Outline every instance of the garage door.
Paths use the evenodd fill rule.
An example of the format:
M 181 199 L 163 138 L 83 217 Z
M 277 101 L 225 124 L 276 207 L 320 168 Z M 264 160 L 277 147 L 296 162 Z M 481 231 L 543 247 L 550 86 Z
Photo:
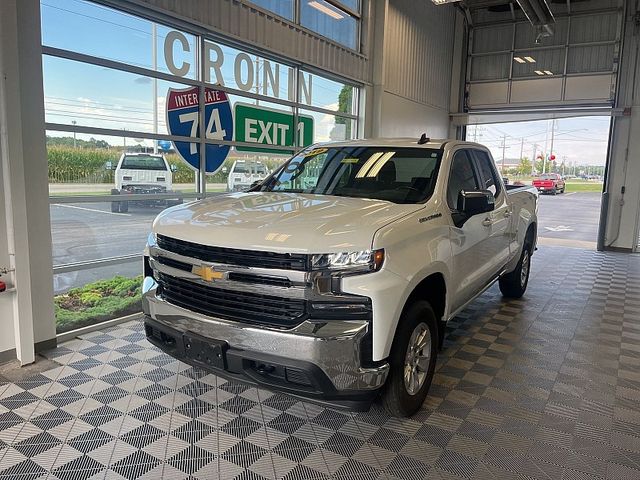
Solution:
M 499 109 L 512 109 L 534 111 L 552 108 L 610 108 L 614 101 L 625 3 L 621 0 L 556 0 L 547 2 L 551 12 L 544 26 L 536 19 L 529 19 L 519 7 L 520 2 L 469 1 L 469 16 L 472 22 L 469 39 L 465 99 L 465 106 L 468 113 Z

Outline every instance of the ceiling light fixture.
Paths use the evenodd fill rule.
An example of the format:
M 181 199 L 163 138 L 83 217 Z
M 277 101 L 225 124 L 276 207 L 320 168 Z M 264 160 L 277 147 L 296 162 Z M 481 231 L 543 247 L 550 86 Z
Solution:
M 518 62 L 518 63 L 522 64 L 526 63 L 524 59 L 520 57 L 514 57 L 514 61 Z
M 539 70 L 537 70 L 534 72 L 538 75 L 543 76 L 545 75 L 545 73 Z
M 342 14 L 324 4 L 314 0 L 308 3 L 308 5 L 329 16 L 335 19 L 339 20 L 345 18 Z
M 543 72 L 547 75 L 552 75 L 554 74 L 550 71 L 548 70 L 546 70 Z
M 436 5 L 441 5 L 449 3 L 454 3 L 459 1 L 461 0 L 432 0 L 432 2 Z
M 532 63 L 536 63 L 536 61 L 533 57 L 529 56 L 525 56 L 524 58 L 527 62 Z

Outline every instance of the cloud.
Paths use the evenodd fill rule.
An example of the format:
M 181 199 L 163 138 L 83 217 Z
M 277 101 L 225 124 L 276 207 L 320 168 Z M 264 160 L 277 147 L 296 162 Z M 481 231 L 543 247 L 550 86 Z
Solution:
M 134 82 L 138 84 L 151 84 L 152 80 L 151 78 L 147 77 L 141 77 L 143 76 L 135 78 Z

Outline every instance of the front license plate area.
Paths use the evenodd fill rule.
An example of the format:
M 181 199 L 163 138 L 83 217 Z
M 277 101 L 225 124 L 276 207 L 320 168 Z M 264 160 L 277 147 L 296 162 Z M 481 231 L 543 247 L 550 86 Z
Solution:
M 226 369 L 226 352 L 228 345 L 225 341 L 210 339 L 190 333 L 183 334 L 184 351 L 187 358 L 207 366 L 220 369 Z

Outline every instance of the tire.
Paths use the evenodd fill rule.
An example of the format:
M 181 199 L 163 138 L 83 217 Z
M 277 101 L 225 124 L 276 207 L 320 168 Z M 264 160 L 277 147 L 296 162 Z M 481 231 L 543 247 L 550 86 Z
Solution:
M 514 271 L 510 272 L 499 279 L 499 287 L 501 292 L 505 297 L 517 299 L 523 296 L 527 288 L 530 274 L 531 248 L 529 244 L 525 244 L 519 261 Z
M 129 209 L 129 202 L 127 201 L 121 201 L 123 202 L 118 202 L 120 203 L 119 208 L 119 212 L 122 213 L 127 213 Z
M 120 202 L 116 202 L 114 201 L 112 202 L 111 203 L 111 212 L 114 213 L 118 213 L 119 211 L 120 206 Z M 111 195 L 119 195 L 120 193 L 120 191 L 116 189 L 111 189 Z
M 551 194 L 555 196 L 556 194 L 557 196 L 557 188 L 554 187 L 551 191 Z
M 390 364 L 389 376 L 384 387 L 382 395 L 382 403 L 386 411 L 391 415 L 398 417 L 408 417 L 418 411 L 424 402 L 433 378 L 436 363 L 438 340 L 438 331 L 436 317 L 432 308 L 428 302 L 419 300 L 409 306 L 400 319 L 389 358 Z M 413 343 L 418 341 L 424 332 L 428 332 L 430 340 L 421 352 L 415 350 L 411 359 L 410 345 L 417 345 Z M 408 374 L 405 381 L 405 370 L 408 366 L 407 362 L 414 367 L 414 376 Z M 424 365 L 420 369 L 418 360 L 420 352 L 424 354 L 421 358 Z

